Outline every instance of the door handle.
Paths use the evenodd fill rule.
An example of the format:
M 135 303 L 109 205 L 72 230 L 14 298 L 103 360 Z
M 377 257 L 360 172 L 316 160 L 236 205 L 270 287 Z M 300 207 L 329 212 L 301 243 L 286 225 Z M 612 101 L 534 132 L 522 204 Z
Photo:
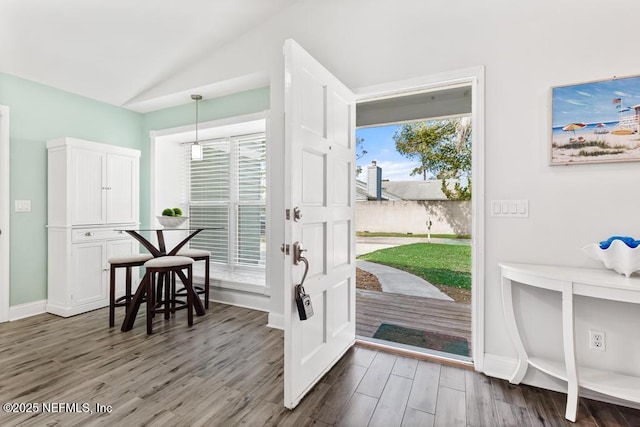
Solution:
M 309 268 L 309 263 L 307 259 L 303 256 L 303 252 L 306 252 L 307 250 L 302 248 L 300 242 L 295 242 L 293 245 L 293 261 L 294 265 L 299 265 L 300 261 L 305 264 L 305 268 L 302 279 L 300 282 L 300 286 L 303 284 L 308 272 Z
M 301 262 L 305 262 L 306 260 L 303 256 L 303 252 L 306 252 L 307 250 L 302 248 L 301 244 L 299 242 L 295 242 L 293 245 L 293 261 L 295 265 L 298 265 L 300 261 Z

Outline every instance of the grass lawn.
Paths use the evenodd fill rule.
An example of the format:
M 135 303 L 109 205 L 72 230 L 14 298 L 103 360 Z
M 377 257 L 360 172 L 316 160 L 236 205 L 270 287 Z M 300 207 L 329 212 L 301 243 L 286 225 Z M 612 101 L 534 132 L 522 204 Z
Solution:
M 414 274 L 433 284 L 456 287 L 466 289 L 471 289 L 471 246 L 465 245 L 455 245 L 428 243 L 416 243 L 380 250 L 360 256 L 359 259 L 389 266 Z

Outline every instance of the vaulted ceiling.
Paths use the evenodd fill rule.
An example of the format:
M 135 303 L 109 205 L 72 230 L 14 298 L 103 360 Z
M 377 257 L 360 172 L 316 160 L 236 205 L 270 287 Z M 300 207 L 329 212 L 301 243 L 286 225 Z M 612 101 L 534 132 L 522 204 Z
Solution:
M 0 72 L 6 73 L 115 105 L 123 106 L 186 68 L 203 56 L 215 51 L 291 5 L 297 0 L 149 0 L 110 0 L 106 1 L 76 0 L 0 0 Z

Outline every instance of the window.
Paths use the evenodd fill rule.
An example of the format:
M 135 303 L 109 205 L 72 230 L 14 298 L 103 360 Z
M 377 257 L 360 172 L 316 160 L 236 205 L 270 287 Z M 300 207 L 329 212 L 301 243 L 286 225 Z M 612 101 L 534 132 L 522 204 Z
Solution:
M 200 142 L 203 146 L 203 161 L 190 161 L 190 145 L 185 145 L 185 156 L 189 179 L 188 204 L 191 227 L 207 228 L 191 241 L 190 247 L 212 251 L 212 262 L 227 265 L 231 271 L 240 267 L 264 269 L 266 258 L 265 223 L 266 199 L 266 141 L 264 133 L 259 133 Z

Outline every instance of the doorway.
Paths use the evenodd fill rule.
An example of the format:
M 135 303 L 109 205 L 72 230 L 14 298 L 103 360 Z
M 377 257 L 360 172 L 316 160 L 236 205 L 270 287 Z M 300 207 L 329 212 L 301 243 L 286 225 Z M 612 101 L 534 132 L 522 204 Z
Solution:
M 484 188 L 483 175 L 484 162 L 483 151 L 484 142 L 482 125 L 483 115 L 482 100 L 484 69 L 479 68 L 452 73 L 447 75 L 388 84 L 356 91 L 358 98 L 357 111 L 356 115 L 358 128 L 411 122 L 417 120 L 431 120 L 446 117 L 470 115 L 473 130 L 472 157 L 473 197 L 471 203 L 471 272 L 472 282 L 469 344 L 473 351 L 473 362 L 476 369 L 481 369 L 483 362 L 483 285 L 483 261 L 480 249 L 483 244 L 483 203 L 482 196 Z M 472 358 L 459 358 L 453 355 L 454 359 L 468 361 Z M 404 302 L 399 302 L 396 307 L 407 306 Z M 374 342 L 377 340 L 364 338 L 365 342 Z M 443 356 L 438 352 L 434 352 L 436 358 Z M 407 347 L 401 345 L 393 347 L 402 349 Z M 367 151 L 366 140 L 362 149 Z M 395 150 L 395 146 L 388 149 Z
M 9 127 L 9 107 L 0 105 L 0 322 L 5 322 L 9 320 L 10 293 L 10 188 L 9 184 L 10 178 L 10 150 Z

